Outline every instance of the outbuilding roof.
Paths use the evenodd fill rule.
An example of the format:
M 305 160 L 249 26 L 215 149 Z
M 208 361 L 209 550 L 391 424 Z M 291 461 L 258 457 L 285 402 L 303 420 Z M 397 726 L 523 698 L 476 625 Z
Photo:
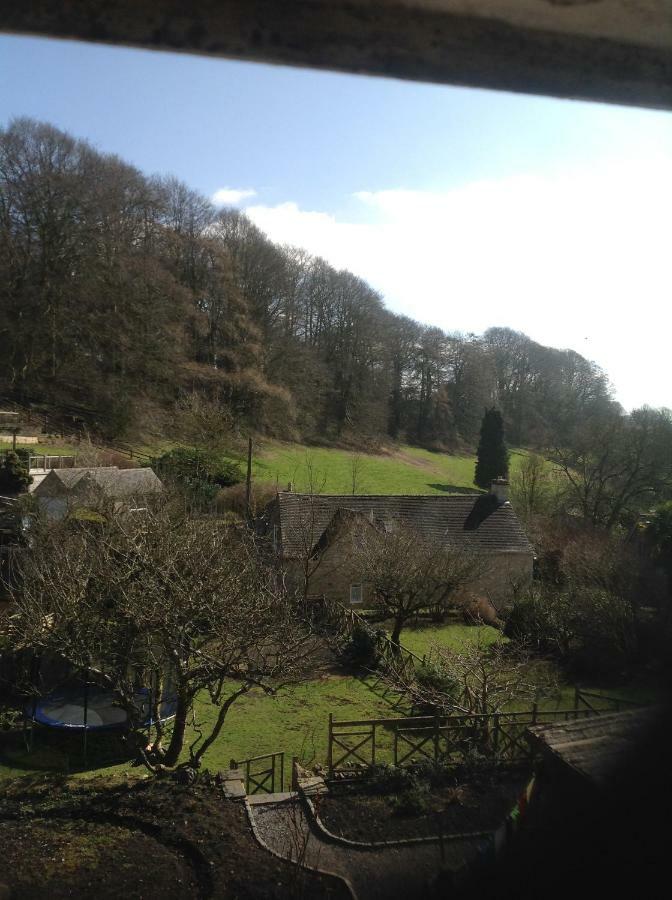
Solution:
M 629 761 L 640 745 L 648 730 L 653 727 L 663 712 L 660 707 L 645 707 L 609 714 L 601 714 L 559 724 L 535 726 L 527 729 L 532 741 L 541 749 L 596 785 L 601 786 L 608 784 L 621 766 Z
M 315 546 L 336 514 L 342 510 L 365 515 L 378 525 L 391 530 L 400 525 L 414 530 L 425 539 L 438 541 L 453 547 L 492 553 L 519 553 L 534 554 L 534 549 L 530 543 L 514 510 L 509 503 L 500 504 L 492 494 L 438 495 L 315 495 L 285 492 L 279 492 L 277 496 L 283 555 L 288 558 L 302 556 L 307 544 Z
M 112 465 L 111 467 L 76 468 L 54 469 L 35 489 L 34 494 L 39 497 L 47 497 L 71 495 L 84 495 L 91 492 L 97 491 L 112 499 L 121 499 L 162 492 L 163 484 L 150 467 L 121 469 Z

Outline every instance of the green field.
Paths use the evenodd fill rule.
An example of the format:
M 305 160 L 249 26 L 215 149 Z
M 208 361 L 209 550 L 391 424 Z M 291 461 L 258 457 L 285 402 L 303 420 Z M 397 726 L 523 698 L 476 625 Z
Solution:
M 52 442 L 22 445 L 19 441 L 16 448 L 24 448 L 33 455 L 74 455 L 76 451 L 73 446 L 66 443 L 53 441 Z M 12 446 L 10 442 L 4 442 L 0 441 L 0 452 L 7 450 L 11 450 Z
M 437 494 L 475 490 L 473 480 L 475 457 L 470 455 L 452 455 L 401 445 L 388 451 L 374 454 L 356 453 L 347 450 L 268 442 L 254 458 L 253 477 L 259 481 L 272 482 L 283 490 L 290 481 L 296 491 L 305 491 L 311 487 L 320 493 L 353 494 L 353 467 L 355 465 L 354 494 Z M 514 472 L 524 457 L 524 451 L 513 451 L 511 455 L 511 468 Z
M 253 461 L 253 477 L 256 481 L 274 484 L 283 491 L 291 481 L 294 491 L 308 491 L 312 485 L 314 490 L 321 493 L 353 494 L 353 464 L 356 468 L 354 492 L 360 494 L 436 494 L 477 490 L 473 483 L 475 457 L 471 455 L 454 455 L 403 445 L 373 454 L 273 441 L 268 441 L 257 446 Z M 77 454 L 77 445 L 55 442 L 25 446 L 33 454 Z M 142 451 L 150 455 L 158 455 L 175 445 L 167 441 L 152 447 L 143 447 Z M 511 453 L 511 471 L 515 472 L 526 452 L 514 449 Z M 10 449 L 11 445 L 0 443 L 0 450 Z M 246 462 L 239 458 L 239 463 L 243 469 Z

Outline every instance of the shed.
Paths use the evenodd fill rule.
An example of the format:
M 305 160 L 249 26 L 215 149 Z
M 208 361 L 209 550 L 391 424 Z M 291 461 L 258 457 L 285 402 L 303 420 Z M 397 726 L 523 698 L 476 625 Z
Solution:
M 82 505 L 102 500 L 115 501 L 128 507 L 146 501 L 149 497 L 159 495 L 163 490 L 163 484 L 151 468 L 139 468 L 123 469 L 114 466 L 108 467 L 53 469 L 38 486 L 33 493 L 38 500 L 40 508 L 49 518 L 56 519 L 62 518 L 73 504 Z

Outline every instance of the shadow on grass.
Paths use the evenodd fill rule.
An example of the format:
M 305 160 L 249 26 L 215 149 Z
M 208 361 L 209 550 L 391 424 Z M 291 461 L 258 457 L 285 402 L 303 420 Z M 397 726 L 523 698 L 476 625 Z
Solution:
M 428 483 L 427 487 L 451 494 L 471 494 L 480 495 L 484 493 L 481 489 L 461 486 L 459 485 L 435 483 Z
M 40 772 L 66 776 L 70 774 L 92 771 L 105 767 L 131 762 L 135 757 L 133 740 L 120 734 L 106 735 L 89 733 L 85 752 L 82 734 L 60 733 L 46 727 L 37 726 L 30 745 L 30 732 L 14 731 L 3 735 L 3 745 L 0 754 L 0 765 L 27 772 Z

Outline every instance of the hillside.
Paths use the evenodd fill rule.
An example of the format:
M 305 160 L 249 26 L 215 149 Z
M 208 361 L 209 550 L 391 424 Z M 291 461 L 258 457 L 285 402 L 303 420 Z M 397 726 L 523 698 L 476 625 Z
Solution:
M 294 490 L 300 491 L 310 489 L 312 479 L 313 488 L 326 493 L 419 494 L 439 494 L 447 492 L 477 491 L 473 483 L 475 457 L 434 452 L 406 445 L 400 445 L 388 451 L 373 454 L 355 453 L 344 450 L 278 442 L 268 442 L 254 458 L 253 477 L 259 481 L 276 483 L 281 490 L 291 482 Z M 514 471 L 524 454 L 519 451 L 513 451 L 511 458 L 511 467 Z
M 275 245 L 240 210 L 217 208 L 206 198 L 170 176 L 150 178 L 118 158 L 104 154 L 48 124 L 21 118 L 0 131 L 0 280 L 4 291 L 0 310 L 0 399 L 47 414 L 62 428 L 77 427 L 112 441 L 141 440 L 153 433 L 188 442 L 195 414 L 278 440 L 358 445 L 400 441 L 443 450 L 476 446 L 484 410 L 495 403 L 503 414 L 508 440 L 514 445 L 547 446 L 563 439 L 574 426 L 613 405 L 606 373 L 574 351 L 546 347 L 507 327 L 492 327 L 479 336 L 443 330 L 390 311 L 381 296 L 360 278 L 298 248 Z
M 253 480 L 258 483 L 272 483 L 282 490 L 290 483 L 295 491 L 307 491 L 311 488 L 323 493 L 422 494 L 436 494 L 479 490 L 473 484 L 475 457 L 471 455 L 456 455 L 429 451 L 403 444 L 390 447 L 375 453 L 354 452 L 344 449 L 311 446 L 306 444 L 275 441 L 267 441 L 256 445 L 253 460 Z M 90 448 L 60 440 L 46 438 L 44 443 L 26 445 L 32 454 L 79 455 L 85 464 L 93 464 L 89 458 Z M 169 443 L 143 446 L 142 450 L 149 455 L 159 455 L 173 445 Z M 525 450 L 512 450 L 510 463 L 511 473 L 515 472 L 525 456 Z M 10 448 L 9 444 L 0 442 L 0 451 Z M 101 460 L 102 464 L 109 464 L 108 460 Z M 244 469 L 244 460 L 238 462 Z

